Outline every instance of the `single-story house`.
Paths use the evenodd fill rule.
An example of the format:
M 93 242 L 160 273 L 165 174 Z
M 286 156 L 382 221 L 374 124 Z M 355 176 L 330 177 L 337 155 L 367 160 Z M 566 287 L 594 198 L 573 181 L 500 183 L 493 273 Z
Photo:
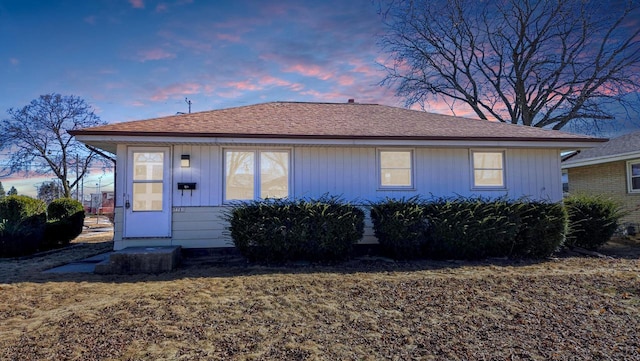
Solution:
M 630 133 L 614 138 L 593 148 L 582 150 L 566 157 L 562 163 L 562 168 L 568 175 L 568 193 L 574 193 L 601 194 L 616 200 L 620 202 L 629 214 L 622 219 L 622 221 L 636 224 L 640 224 L 640 131 Z
M 478 195 L 489 197 L 505 196 L 558 201 L 562 199 L 560 156 L 562 151 L 595 146 L 603 140 L 564 132 L 442 115 L 375 104 L 363 104 L 351 101 L 344 103 L 274 102 L 100 126 L 70 132 L 81 142 L 116 155 L 115 249 L 136 246 L 180 245 L 185 248 L 232 247 L 222 216 L 230 202 L 271 197 L 314 198 L 329 194 L 360 204 L 388 197 Z M 376 242 L 369 222 L 362 243 Z

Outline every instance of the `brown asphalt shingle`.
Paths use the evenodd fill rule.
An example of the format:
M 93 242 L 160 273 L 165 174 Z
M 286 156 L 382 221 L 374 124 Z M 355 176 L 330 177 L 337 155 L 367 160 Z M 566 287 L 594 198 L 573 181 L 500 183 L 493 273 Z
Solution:
M 593 148 L 583 150 L 578 154 L 566 161 L 565 164 L 570 164 L 587 160 L 626 154 L 631 154 L 635 153 L 640 154 L 640 131 L 631 133 L 614 138 L 605 143 L 599 145 Z
M 72 132 L 73 135 L 124 135 L 224 137 L 334 138 L 343 139 L 348 138 L 411 139 L 466 139 L 588 141 L 602 141 L 598 139 L 574 134 L 529 127 L 436 114 L 376 104 L 342 103 L 269 102 L 260 104 L 151 119 L 111 124 Z

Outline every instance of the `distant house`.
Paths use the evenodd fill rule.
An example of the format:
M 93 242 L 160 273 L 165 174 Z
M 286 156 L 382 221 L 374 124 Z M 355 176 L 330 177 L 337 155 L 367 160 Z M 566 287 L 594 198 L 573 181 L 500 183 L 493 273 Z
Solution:
M 568 173 L 568 193 L 579 193 L 577 192 L 605 195 L 621 202 L 626 210 L 630 212 L 622 221 L 640 224 L 640 130 L 610 140 L 593 148 L 583 150 L 573 156 L 568 156 L 562 163 L 562 169 Z
M 198 248 L 231 246 L 221 215 L 230 202 L 271 197 L 319 197 L 328 193 L 361 204 L 386 197 L 477 195 L 492 197 L 506 196 L 558 201 L 563 198 L 559 155 L 565 150 L 594 147 L 601 139 L 543 129 L 441 115 L 374 104 L 350 103 L 329 103 L 274 102 L 145 120 L 120 123 L 73 131 L 73 135 L 82 142 L 117 155 L 115 210 L 115 247 L 173 245 Z M 369 226 L 361 243 L 377 242 Z

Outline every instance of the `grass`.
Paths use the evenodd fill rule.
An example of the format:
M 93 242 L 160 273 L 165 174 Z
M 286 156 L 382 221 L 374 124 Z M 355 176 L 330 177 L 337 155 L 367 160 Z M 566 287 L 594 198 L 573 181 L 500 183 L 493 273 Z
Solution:
M 636 258 L 595 258 L 565 257 L 537 263 L 496 260 L 475 263 L 457 262 L 414 262 L 354 261 L 335 266 L 283 267 L 260 267 L 240 263 L 218 264 L 204 258 L 189 259 L 178 271 L 160 275 L 104 276 L 88 274 L 53 275 L 40 273 L 51 265 L 110 247 L 110 242 L 79 243 L 75 248 L 25 260 L 0 260 L 0 359 L 40 360 L 45 359 L 68 360 L 375 360 L 383 359 L 466 360 L 512 359 L 523 360 L 610 359 L 640 359 L 640 261 Z

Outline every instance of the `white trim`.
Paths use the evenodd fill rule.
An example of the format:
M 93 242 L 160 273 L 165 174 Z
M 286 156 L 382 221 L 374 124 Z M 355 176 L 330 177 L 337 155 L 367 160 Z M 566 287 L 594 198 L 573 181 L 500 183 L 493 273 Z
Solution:
M 416 161 L 415 150 L 412 148 L 389 148 L 386 147 L 382 148 L 376 148 L 376 180 L 377 190 L 381 191 L 396 190 L 416 190 L 415 186 L 416 182 L 415 178 L 416 172 Z M 382 184 L 381 163 L 381 152 L 410 152 L 410 163 L 411 167 L 410 172 L 410 185 L 406 186 L 400 186 L 396 185 L 392 186 L 386 186 Z
M 127 146 L 126 153 L 126 164 L 123 187 L 124 192 L 123 223 L 123 239 L 130 238 L 144 238 L 148 237 L 159 238 L 171 238 L 172 234 L 173 182 L 173 147 L 149 146 Z M 163 170 L 163 181 L 161 182 L 163 190 L 163 210 L 159 212 L 157 211 L 135 211 L 125 206 L 127 202 L 133 203 L 133 184 L 135 183 L 133 179 L 133 154 L 137 152 L 161 152 L 163 153 Z M 136 234 L 135 224 L 131 218 L 137 218 L 144 217 L 144 214 L 151 214 L 155 217 L 161 219 L 162 226 L 166 226 L 167 233 L 160 233 L 140 236 Z M 162 231 L 162 227 L 157 227 L 155 231 Z M 152 221 L 158 221 L 158 219 Z
M 539 141 L 505 140 L 452 140 L 378 139 L 324 139 L 302 138 L 236 138 L 214 137 L 164 137 L 142 136 L 110 136 L 88 135 L 77 135 L 77 140 L 97 147 L 118 144 L 151 144 L 166 145 L 189 144 L 235 146 L 277 145 L 282 146 L 302 145 L 311 146 L 349 146 L 412 147 L 456 147 L 460 148 L 479 147 L 508 148 L 551 148 L 563 150 L 571 150 L 596 147 L 599 143 L 576 140 L 572 141 L 549 141 L 543 139 Z
M 288 192 L 287 198 L 293 196 L 293 150 L 289 148 L 249 147 L 224 147 L 221 152 L 222 160 L 222 172 L 221 170 L 222 178 L 222 195 L 221 199 L 224 206 L 234 202 L 250 201 L 260 199 L 261 185 L 260 167 L 261 163 L 260 156 L 262 152 L 286 152 L 288 156 L 287 182 Z M 246 200 L 227 199 L 226 187 L 227 177 L 226 170 L 227 162 L 226 155 L 227 151 L 250 152 L 254 154 L 254 162 L 253 167 L 254 175 L 253 179 L 254 185 L 253 191 L 254 195 L 252 199 Z
M 469 149 L 470 174 L 470 178 L 471 190 L 475 191 L 492 190 L 498 190 L 503 191 L 507 189 L 507 160 L 506 149 L 476 149 Z M 476 185 L 475 180 L 475 172 L 476 168 L 474 162 L 474 153 L 502 153 L 502 186 L 488 186 Z
M 632 165 L 636 164 L 640 165 L 640 159 L 636 159 L 638 160 L 631 160 L 626 162 L 626 171 L 627 185 L 627 189 L 628 193 L 632 194 L 636 194 L 640 193 L 640 189 L 633 189 L 632 184 Z
M 579 167 L 593 165 L 618 161 L 622 161 L 636 158 L 640 157 L 640 151 L 635 151 L 626 153 L 611 155 L 574 161 L 572 160 L 567 160 L 568 163 L 563 163 L 561 166 L 562 169 L 565 169 Z

